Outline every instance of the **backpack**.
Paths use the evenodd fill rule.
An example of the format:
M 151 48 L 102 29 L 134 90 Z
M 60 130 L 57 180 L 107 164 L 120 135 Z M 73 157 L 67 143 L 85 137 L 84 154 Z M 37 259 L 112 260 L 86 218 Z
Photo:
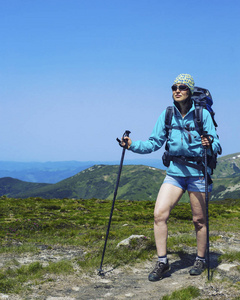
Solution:
M 213 102 L 210 92 L 206 89 L 198 87 L 194 87 L 194 92 L 191 98 L 193 101 L 195 105 L 194 119 L 195 127 L 200 136 L 204 134 L 203 129 L 203 112 L 202 114 L 203 108 L 204 108 L 208 110 L 212 118 L 213 123 L 216 129 L 218 126 L 214 118 L 215 114 L 215 113 L 212 108 Z M 165 122 L 166 130 L 166 134 L 167 138 L 169 136 L 169 132 L 172 128 L 171 124 L 174 108 L 173 106 L 169 106 L 166 111 Z
M 211 116 L 214 125 L 216 129 L 218 126 L 214 118 L 215 114 L 212 108 L 213 102 L 212 97 L 210 93 L 207 89 L 198 87 L 194 87 L 194 92 L 191 98 L 195 105 L 194 120 L 195 128 L 191 129 L 192 128 L 187 128 L 188 131 L 192 130 L 196 130 L 200 136 L 205 134 L 203 127 L 203 109 L 207 109 Z M 171 160 L 194 168 L 200 170 L 204 171 L 203 159 L 199 157 L 186 157 L 170 156 L 169 152 L 168 143 L 168 139 L 172 129 L 171 123 L 174 111 L 174 106 L 170 106 L 166 108 L 165 123 L 166 135 L 167 139 L 165 147 L 166 150 L 163 155 L 163 164 L 168 167 Z M 211 156 L 208 155 L 208 165 L 211 169 L 211 174 L 213 174 L 213 169 L 217 168 L 216 167 L 217 161 L 217 154 L 214 154 L 211 146 Z M 222 152 L 221 148 L 218 152 L 219 156 Z M 190 161 L 198 162 L 196 164 L 190 163 Z M 207 182 L 211 183 L 211 179 L 209 177 Z M 190 133 L 189 136 L 190 139 Z

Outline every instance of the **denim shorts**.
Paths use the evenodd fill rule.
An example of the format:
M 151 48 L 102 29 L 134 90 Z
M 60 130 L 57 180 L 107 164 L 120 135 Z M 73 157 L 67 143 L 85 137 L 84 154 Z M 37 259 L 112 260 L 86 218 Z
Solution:
M 186 177 L 174 176 L 166 175 L 165 179 L 164 179 L 163 183 L 167 183 L 171 184 L 180 188 L 185 192 L 186 190 L 190 192 L 205 192 L 205 178 L 196 176 Z M 208 186 L 208 192 L 211 192 L 212 190 L 212 184 Z

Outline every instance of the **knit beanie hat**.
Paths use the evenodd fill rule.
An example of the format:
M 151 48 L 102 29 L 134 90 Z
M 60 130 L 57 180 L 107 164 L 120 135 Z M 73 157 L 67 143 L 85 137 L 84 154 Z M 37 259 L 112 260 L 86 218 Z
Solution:
M 193 95 L 194 89 L 194 81 L 192 76 L 188 74 L 181 74 L 175 79 L 174 84 L 184 84 L 189 87 L 190 90 Z

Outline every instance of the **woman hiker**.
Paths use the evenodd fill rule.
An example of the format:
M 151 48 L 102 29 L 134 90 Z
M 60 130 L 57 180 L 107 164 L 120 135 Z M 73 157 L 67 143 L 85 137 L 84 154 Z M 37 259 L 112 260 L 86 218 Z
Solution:
M 155 267 L 148 277 L 149 281 L 156 281 L 162 279 L 164 273 L 168 272 L 170 268 L 167 256 L 167 240 L 168 234 L 167 221 L 171 211 L 178 202 L 185 191 L 187 190 L 189 195 L 192 212 L 193 222 L 195 226 L 197 245 L 197 255 L 193 266 L 190 270 L 190 275 L 200 275 L 205 267 L 206 237 L 206 218 L 205 195 L 205 180 L 202 172 L 194 168 L 171 161 L 167 170 L 167 174 L 157 196 L 154 212 L 154 233 L 158 259 Z M 204 152 L 204 147 L 210 147 L 210 141 L 205 137 L 199 135 L 197 131 L 186 131 L 187 128 L 195 128 L 194 117 L 195 106 L 191 99 L 194 89 L 194 81 L 191 75 L 187 74 L 180 74 L 176 79 L 172 87 L 172 94 L 174 102 L 174 111 L 172 119 L 172 124 L 173 128 L 169 134 L 168 145 L 170 155 L 190 157 L 202 157 Z M 128 137 L 123 138 L 128 142 L 127 148 L 133 152 L 142 154 L 149 153 L 160 149 L 166 140 L 165 116 L 166 111 L 165 109 L 158 119 L 151 135 L 147 141 L 133 141 Z M 213 137 L 212 146 L 213 152 L 217 153 L 220 148 L 219 140 L 210 113 L 205 109 L 203 109 L 203 130 Z M 209 186 L 209 192 L 212 192 L 212 183 Z M 125 146 L 124 140 L 121 146 Z

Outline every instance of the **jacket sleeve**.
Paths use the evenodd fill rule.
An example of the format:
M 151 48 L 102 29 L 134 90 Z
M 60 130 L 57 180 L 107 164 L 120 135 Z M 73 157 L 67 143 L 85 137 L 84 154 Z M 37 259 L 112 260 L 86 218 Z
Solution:
M 156 151 L 161 148 L 164 143 L 166 139 L 165 121 L 165 117 L 166 109 L 159 117 L 148 140 L 144 141 L 133 141 L 129 149 L 130 150 L 136 153 L 145 154 L 150 153 L 154 151 Z
M 214 153 L 217 154 L 218 150 L 219 152 L 221 148 L 218 135 L 217 135 L 215 127 L 213 123 L 212 118 L 209 112 L 205 109 L 203 109 L 203 130 L 207 132 L 207 134 L 212 135 L 214 138 L 212 145 L 212 148 Z

